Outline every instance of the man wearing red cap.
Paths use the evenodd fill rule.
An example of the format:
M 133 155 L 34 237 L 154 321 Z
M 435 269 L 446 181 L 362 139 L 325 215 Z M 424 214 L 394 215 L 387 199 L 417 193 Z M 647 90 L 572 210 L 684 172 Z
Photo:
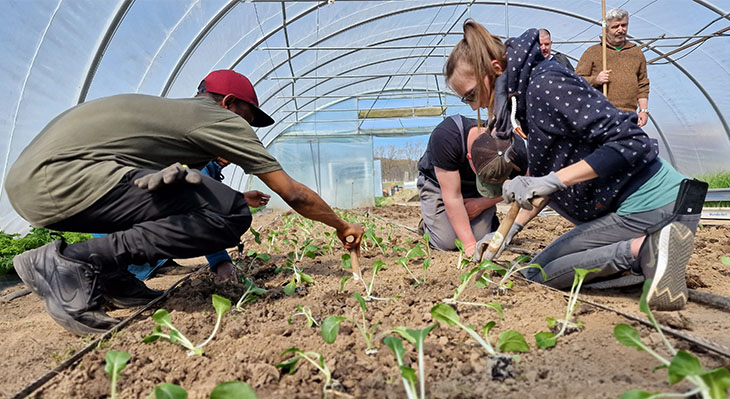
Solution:
M 119 322 L 99 309 L 107 302 L 132 306 L 144 304 L 159 293 L 148 288 L 127 271 L 128 264 L 144 264 L 162 258 L 184 258 L 198 256 L 236 245 L 252 221 L 248 206 L 259 206 L 268 202 L 268 195 L 255 191 L 241 193 L 197 171 L 211 160 L 221 157 L 240 166 L 247 173 L 258 177 L 300 214 L 334 227 L 346 248 L 358 248 L 363 232 L 362 226 L 345 222 L 314 192 L 285 173 L 275 158 L 270 155 L 251 128 L 271 125 L 274 121 L 260 109 L 254 88 L 246 77 L 231 70 L 211 72 L 201 83 L 196 98 L 171 99 L 135 94 L 117 95 L 80 104 L 53 119 L 19 156 L 8 174 L 5 187 L 10 201 L 17 212 L 33 225 L 66 231 L 110 233 L 82 243 L 68 245 L 59 240 L 15 257 L 13 266 L 27 286 L 44 300 L 49 315 L 66 329 L 77 334 L 104 332 Z M 346 240 L 350 235 L 355 238 L 350 244 Z

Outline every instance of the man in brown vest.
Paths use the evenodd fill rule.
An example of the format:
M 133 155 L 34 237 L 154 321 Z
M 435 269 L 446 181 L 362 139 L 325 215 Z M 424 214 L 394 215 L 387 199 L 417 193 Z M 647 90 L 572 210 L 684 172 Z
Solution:
M 649 111 L 648 106 L 649 84 L 646 67 L 646 60 L 640 47 L 626 40 L 629 16 L 627 11 L 620 9 L 613 9 L 606 13 L 607 27 L 606 31 L 607 53 L 607 63 L 605 71 L 602 64 L 602 44 L 597 44 L 588 48 L 581 57 L 576 67 L 575 72 L 582 76 L 593 86 L 600 89 L 604 83 L 608 85 L 607 98 L 615 106 L 624 112 L 637 112 L 638 106 L 638 126 L 643 127 L 647 124 Z

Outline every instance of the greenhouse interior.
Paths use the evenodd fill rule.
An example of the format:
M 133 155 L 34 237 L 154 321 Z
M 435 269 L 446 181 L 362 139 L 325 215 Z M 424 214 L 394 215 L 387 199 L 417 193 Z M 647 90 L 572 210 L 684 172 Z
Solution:
M 327 202 L 344 209 L 372 205 L 380 183 L 373 157 L 373 140 L 379 137 L 427 136 L 444 117 L 455 114 L 476 116 L 445 84 L 442 67 L 452 47 L 460 40 L 463 20 L 471 17 L 502 38 L 515 36 L 530 28 L 549 28 L 554 48 L 576 63 L 587 47 L 600 42 L 602 4 L 597 1 L 336 1 L 332 2 L 222 1 L 4 1 L 2 19 L 4 58 L 0 77 L 7 92 L 0 113 L 5 150 L 0 155 L 3 179 L 19 154 L 43 127 L 58 114 L 81 102 L 121 93 L 139 93 L 175 98 L 192 97 L 200 81 L 210 71 L 230 68 L 247 76 L 254 85 L 262 109 L 271 115 L 276 123 L 255 133 L 291 176 L 317 191 Z M 632 0 L 608 3 L 607 8 L 623 7 L 632 15 L 629 39 L 643 46 L 651 84 L 650 121 L 643 130 L 659 141 L 663 157 L 684 174 L 699 175 L 729 169 L 727 154 L 730 150 L 729 97 L 728 5 L 721 2 Z M 28 224 L 15 214 L 4 191 L 0 195 L 0 230 L 26 232 Z M 234 166 L 226 174 L 226 183 L 238 190 L 261 187 L 261 183 Z M 406 114 L 390 117 L 373 111 L 398 107 Z
M 347 221 L 357 220 L 366 227 L 364 270 L 380 270 L 372 263 L 388 251 L 382 244 L 402 225 L 410 235 L 423 225 L 417 195 L 400 210 L 378 215 L 382 197 L 394 195 L 391 187 L 412 189 L 409 196 L 416 195 L 417 172 L 386 177 L 383 148 L 410 148 L 399 153 L 414 166 L 424 153 L 435 127 L 455 115 L 487 120 L 488 109 L 475 106 L 446 79 L 446 63 L 455 47 L 464 38 L 464 23 L 472 19 L 503 41 L 523 35 L 529 29 L 549 29 L 553 54 L 562 54 L 575 68 L 588 49 L 605 39 L 605 13 L 613 8 L 628 11 L 627 41 L 638 46 L 645 59 L 649 83 L 647 122 L 640 129 L 656 142 L 659 156 L 682 175 L 702 180 L 717 174 L 727 176 L 724 185 L 711 186 L 705 201 L 720 201 L 718 227 L 704 228 L 705 210 L 687 272 L 690 294 L 687 307 L 680 316 L 663 316 L 658 320 L 691 335 L 692 327 L 686 327 L 685 315 L 696 325 L 713 324 L 703 341 L 677 345 L 680 351 L 701 348 L 703 366 L 727 371 L 730 366 L 727 312 L 730 311 L 730 0 L 393 0 L 393 1 L 273 1 L 273 0 L 0 0 L 0 80 L 7 95 L 0 100 L 0 231 L 15 239 L 30 232 L 35 223 L 17 213 L 8 192 L 12 168 L 41 131 L 72 107 L 116 95 L 133 93 L 173 99 L 194 98 L 202 79 L 214 70 L 229 70 L 245 75 L 254 87 L 259 108 L 273 119 L 273 125 L 252 128 L 261 144 L 291 178 L 310 189 Z M 367 360 L 393 357 L 384 344 L 377 355 L 338 359 L 334 377 L 342 387 L 334 387 L 311 364 L 312 376 L 280 376 L 279 352 L 265 359 L 227 354 L 245 365 L 227 366 L 236 376 L 217 370 L 220 379 L 244 379 L 263 397 L 472 398 L 490 396 L 484 390 L 493 390 L 472 373 L 485 365 L 461 352 L 459 362 L 437 371 L 427 396 L 423 386 L 402 384 L 395 358 L 389 360 L 387 373 Z M 701 374 L 673 386 L 657 377 L 649 383 L 653 364 L 643 363 L 624 373 L 619 366 L 607 366 L 606 377 L 587 370 L 585 386 L 571 363 L 583 353 L 551 354 L 563 362 L 568 376 L 556 382 L 561 388 L 546 388 L 557 367 L 552 361 L 526 353 L 522 360 L 533 365 L 518 378 L 493 389 L 495 397 L 619 397 L 609 386 L 614 383 L 626 395 L 630 388 L 675 392 L 675 396 L 719 398 L 728 396 L 722 384 L 713 392 L 704 385 L 694 388 L 687 381 L 701 380 Z M 254 214 L 252 230 L 257 236 L 243 240 L 237 253 L 250 271 L 270 257 L 285 269 L 286 251 L 280 253 L 273 228 L 258 222 Z M 271 195 L 262 205 L 284 216 L 292 207 L 269 183 L 233 163 L 222 171 L 222 182 L 239 193 L 258 191 Z M 428 240 L 415 252 L 398 252 L 408 239 L 394 240 L 389 271 L 425 256 L 453 264 L 442 270 L 454 271 L 453 263 L 462 262 L 463 251 L 431 254 Z M 331 277 L 331 289 L 317 298 L 344 301 L 343 287 L 360 288 L 357 275 L 346 284 L 340 277 L 349 276 L 350 256 L 338 241 L 322 263 L 338 269 L 342 260 L 349 272 Z M 148 397 L 152 385 L 163 382 L 165 370 L 181 385 L 196 386 L 190 371 L 177 372 L 152 361 L 161 371 L 135 389 L 131 377 L 122 397 Z M 104 384 L 93 393 L 79 391 L 71 382 L 55 383 L 54 388 L 37 397 L 107 397 L 108 381 L 103 373 L 103 354 L 92 361 L 102 365 L 94 373 Z M 716 310 L 692 318 L 692 292 L 703 289 L 721 298 Z M 391 279 L 404 292 L 436 279 L 435 267 Z M 539 253 L 555 236 L 542 239 L 525 226 L 527 255 Z M 386 316 L 414 306 L 420 314 L 408 316 L 420 324 L 421 313 L 431 317 L 418 299 L 397 310 L 379 308 L 381 302 L 366 302 Z M 378 219 L 347 219 L 339 213 L 369 209 Z M 81 343 L 59 340 L 71 350 L 56 365 L 81 354 Z M 191 397 L 207 397 L 214 384 L 200 376 L 201 384 Z M 617 307 L 641 315 L 637 307 L 640 291 Z M 23 380 L 25 386 L 52 366 L 48 361 Z M 292 332 L 284 322 L 271 340 L 287 340 Z M 664 343 L 663 333 L 645 328 L 641 336 Z M 351 382 L 342 364 L 351 361 L 360 375 Z M 64 382 L 82 379 L 83 371 L 64 370 Z M 23 386 L 0 385 L 0 396 L 9 397 Z M 515 299 L 504 307 L 505 315 L 531 300 Z M 547 229 L 563 232 L 573 226 L 564 220 Z M 260 215 L 274 226 L 290 217 Z M 730 387 L 730 373 L 716 372 L 717 380 Z M 211 313 L 209 294 L 196 311 Z M 0 366 L 18 369 L 13 353 Z M 307 261 L 294 247 L 290 263 Z M 595 351 L 585 361 L 610 362 Z M 360 343 L 336 348 L 341 353 L 360 349 Z M 260 328 L 247 326 L 235 331 L 240 337 Z M 596 339 L 615 342 L 612 330 Z M 587 325 L 599 312 L 580 315 Z M 256 335 L 259 350 L 270 336 Z M 46 359 L 65 348 L 45 349 Z M 178 311 L 189 308 L 183 302 L 169 305 Z M 562 298 L 545 301 L 562 309 Z M 650 356 L 633 350 L 631 360 Z M 595 350 L 617 353 L 606 344 Z M 407 361 L 416 370 L 416 352 Z M 14 340 L 15 355 L 25 344 Z M 706 275 L 695 270 L 706 267 L 715 274 Z M 34 389 L 19 392 L 13 398 L 25 397 Z M 143 374 L 149 370 L 138 364 L 133 368 Z M 313 234 L 304 221 L 299 230 Z M 456 331 L 438 342 L 456 339 Z M 210 290 L 226 290 L 232 287 L 216 285 Z M 387 292 L 397 299 L 406 293 Z M 300 284 L 297 264 L 292 269 Z M 532 324 L 519 325 L 526 330 L 534 329 Z M 295 294 L 306 299 L 306 289 Z M 412 277 L 417 283 L 409 285 L 407 280 Z

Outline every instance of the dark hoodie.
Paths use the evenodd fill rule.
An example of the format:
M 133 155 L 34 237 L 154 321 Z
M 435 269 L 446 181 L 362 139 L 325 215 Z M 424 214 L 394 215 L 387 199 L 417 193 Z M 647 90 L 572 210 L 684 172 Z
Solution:
M 622 201 L 635 191 L 660 169 L 661 163 L 657 160 L 658 148 L 656 140 L 649 138 L 637 124 L 637 114 L 620 111 L 611 105 L 601 93 L 586 82 L 583 78 L 556 62 L 545 62 L 539 47 L 538 30 L 532 29 L 515 38 L 506 41 L 507 68 L 495 84 L 495 109 L 498 113 L 497 126 L 503 125 L 514 103 L 511 97 L 516 97 L 516 118 L 528 137 L 529 170 L 532 176 L 543 176 L 585 159 L 598 175 L 595 179 L 574 185 L 550 195 L 551 207 L 574 223 L 589 221 L 617 210 Z

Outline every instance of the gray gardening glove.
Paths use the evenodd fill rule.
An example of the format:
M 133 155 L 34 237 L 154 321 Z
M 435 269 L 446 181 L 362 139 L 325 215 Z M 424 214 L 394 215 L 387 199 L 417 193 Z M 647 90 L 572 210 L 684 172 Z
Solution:
M 510 244 L 513 239 L 524 227 L 523 225 L 517 222 L 514 222 L 506 236 L 503 241 L 499 249 L 495 255 L 495 259 L 500 257 L 506 246 Z
M 503 185 L 503 198 L 508 204 L 516 200 L 520 207 L 531 211 L 533 207 L 530 201 L 532 198 L 546 196 L 556 191 L 567 188 L 553 171 L 549 174 L 541 177 L 519 176 L 511 180 L 505 181 Z
M 486 234 L 486 235 L 476 243 L 475 250 L 473 256 L 471 260 L 474 263 L 480 263 L 483 255 L 492 239 L 494 235 L 494 232 Z
M 182 181 L 192 184 L 199 184 L 202 180 L 202 173 L 197 170 L 191 169 L 178 163 L 176 163 L 156 172 L 152 173 L 135 180 L 134 184 L 140 188 L 152 191 L 157 189 L 164 184 L 170 184 L 175 182 Z

